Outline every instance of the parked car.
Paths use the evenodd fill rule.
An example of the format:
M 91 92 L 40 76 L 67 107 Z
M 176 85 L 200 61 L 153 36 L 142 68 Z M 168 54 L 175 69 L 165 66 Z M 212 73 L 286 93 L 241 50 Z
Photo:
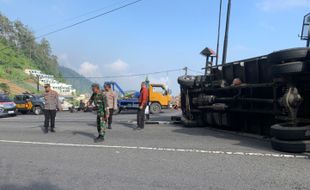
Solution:
M 14 101 L 19 112 L 23 113 L 21 114 L 26 114 L 30 112 L 34 113 L 36 115 L 42 114 L 43 113 L 44 103 L 44 99 L 41 95 L 23 94 L 21 95 L 16 95 L 14 99 Z
M 0 94 L 0 114 L 1 118 L 3 116 L 15 116 L 17 112 L 16 109 L 16 104 L 12 101 L 10 100 L 8 96 L 4 94 Z

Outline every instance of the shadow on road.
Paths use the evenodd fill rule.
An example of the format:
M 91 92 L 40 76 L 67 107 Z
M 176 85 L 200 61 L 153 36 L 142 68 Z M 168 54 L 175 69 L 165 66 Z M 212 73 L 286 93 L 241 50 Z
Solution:
M 134 124 L 129 123 L 125 121 L 124 122 L 120 121 L 116 121 L 114 122 L 111 124 L 113 125 L 113 123 L 115 124 L 118 124 L 122 127 L 131 128 L 132 129 L 136 128 L 136 125 Z
M 44 133 L 45 135 L 46 131 L 44 125 L 38 125 L 40 126 L 36 126 L 41 129 L 42 133 Z
M 125 114 L 129 115 L 132 115 L 137 114 L 137 110 L 122 110 L 121 113 L 115 114 L 118 115 L 127 115 Z
M 0 185 L 0 189 L 3 190 L 63 190 L 57 186 L 52 184 L 48 182 L 42 183 L 41 181 L 40 183 L 34 182 L 36 183 L 32 183 L 28 186 L 21 186 L 13 184 L 10 184 Z
M 87 125 L 93 127 L 97 127 L 97 124 L 95 123 L 87 123 Z
M 79 131 L 75 131 L 71 133 L 74 135 L 79 135 L 84 136 L 89 138 L 94 139 L 96 138 L 95 134 L 86 132 Z
M 187 128 L 183 127 L 185 128 L 180 128 L 173 130 L 173 132 L 196 136 L 205 136 L 206 138 L 211 137 L 210 140 L 214 139 L 222 139 L 226 140 L 227 143 L 231 142 L 231 145 L 247 147 L 257 149 L 268 151 L 272 151 L 269 140 L 263 138 L 257 137 L 259 138 L 253 136 L 253 137 L 249 134 L 243 134 L 231 131 L 225 131 L 204 127 L 206 128 Z

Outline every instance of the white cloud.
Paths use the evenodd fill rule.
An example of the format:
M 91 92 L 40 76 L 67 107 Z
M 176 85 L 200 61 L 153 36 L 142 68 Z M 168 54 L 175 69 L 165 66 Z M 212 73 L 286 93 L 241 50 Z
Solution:
M 260 2 L 256 4 L 261 10 L 270 12 L 271 11 L 279 11 L 288 10 L 296 8 L 310 8 L 310 0 L 260 0 Z
M 114 62 L 110 64 L 105 65 L 105 67 L 109 69 L 113 72 L 115 72 L 119 73 L 123 72 L 127 70 L 129 65 L 125 62 L 120 59 L 119 59 Z
M 98 76 L 99 72 L 97 71 L 99 70 L 98 67 L 99 69 L 98 65 L 93 64 L 89 62 L 85 62 L 81 64 L 79 69 L 79 73 L 85 76 L 91 77 L 92 76 Z

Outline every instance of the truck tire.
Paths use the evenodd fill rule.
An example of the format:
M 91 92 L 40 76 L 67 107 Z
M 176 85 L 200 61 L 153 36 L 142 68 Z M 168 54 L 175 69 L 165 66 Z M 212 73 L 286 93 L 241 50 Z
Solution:
M 180 76 L 178 79 L 178 83 L 182 86 L 188 87 L 190 88 L 194 86 L 195 82 L 195 76 L 187 75 L 183 75 L 185 76 Z
M 305 72 L 308 70 L 307 67 L 303 66 L 305 65 L 305 62 L 297 61 L 296 62 L 282 63 L 284 64 L 274 65 L 273 64 L 272 69 L 271 71 L 273 75 L 278 76 L 292 74 L 298 73 Z
M 310 57 L 310 48 L 293 48 L 291 49 L 287 49 L 279 51 L 274 52 L 268 55 L 268 61 L 271 63 L 275 64 L 291 62 L 298 61 L 303 61 Z
M 150 113 L 153 114 L 157 114 L 161 112 L 161 105 L 159 103 L 155 102 L 151 104 L 150 107 Z
M 41 107 L 39 106 L 37 106 L 33 108 L 33 112 L 35 115 L 39 115 L 42 114 L 43 111 Z
M 272 136 L 280 140 L 310 140 L 310 125 L 305 125 L 300 124 L 300 125 L 295 127 L 288 123 L 284 123 L 286 124 L 276 124 L 272 126 L 271 127 L 270 132 Z
M 294 153 L 298 153 L 309 152 L 310 150 L 310 140 L 302 141 L 287 141 L 281 140 L 274 138 L 272 138 L 271 141 L 271 145 L 273 149 L 284 152 Z

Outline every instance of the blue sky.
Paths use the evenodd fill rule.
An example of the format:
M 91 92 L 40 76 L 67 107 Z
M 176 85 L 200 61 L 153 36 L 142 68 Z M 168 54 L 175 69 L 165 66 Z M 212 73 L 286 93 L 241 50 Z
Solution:
M 198 53 L 206 46 L 215 49 L 216 45 L 217 20 L 219 0 L 144 0 L 140 3 L 70 29 L 47 37 L 51 44 L 53 53 L 58 56 L 60 64 L 67 66 L 87 76 L 102 76 L 135 73 L 143 73 L 182 68 L 186 66 L 194 70 L 200 70 L 204 65 L 204 58 Z M 310 11 L 310 0 L 232 0 L 232 7 L 231 24 L 228 59 L 230 61 L 269 53 L 276 50 L 300 46 L 305 46 L 305 42 L 299 40 L 298 35 L 300 34 L 303 16 Z M 37 0 L 0 0 L 0 11 L 13 20 L 20 20 L 31 28 L 37 36 L 121 5 L 124 0 L 51 0 L 47 1 Z M 149 76 L 152 82 L 166 82 L 175 94 L 179 92 L 176 78 L 184 72 L 175 72 Z M 138 89 L 139 83 L 145 77 L 133 77 L 129 78 L 115 79 L 126 89 Z M 74 19 L 71 19 L 89 12 L 93 13 Z M 224 14 L 226 11 L 226 0 L 224 0 Z M 102 11 L 94 11 L 102 8 Z

